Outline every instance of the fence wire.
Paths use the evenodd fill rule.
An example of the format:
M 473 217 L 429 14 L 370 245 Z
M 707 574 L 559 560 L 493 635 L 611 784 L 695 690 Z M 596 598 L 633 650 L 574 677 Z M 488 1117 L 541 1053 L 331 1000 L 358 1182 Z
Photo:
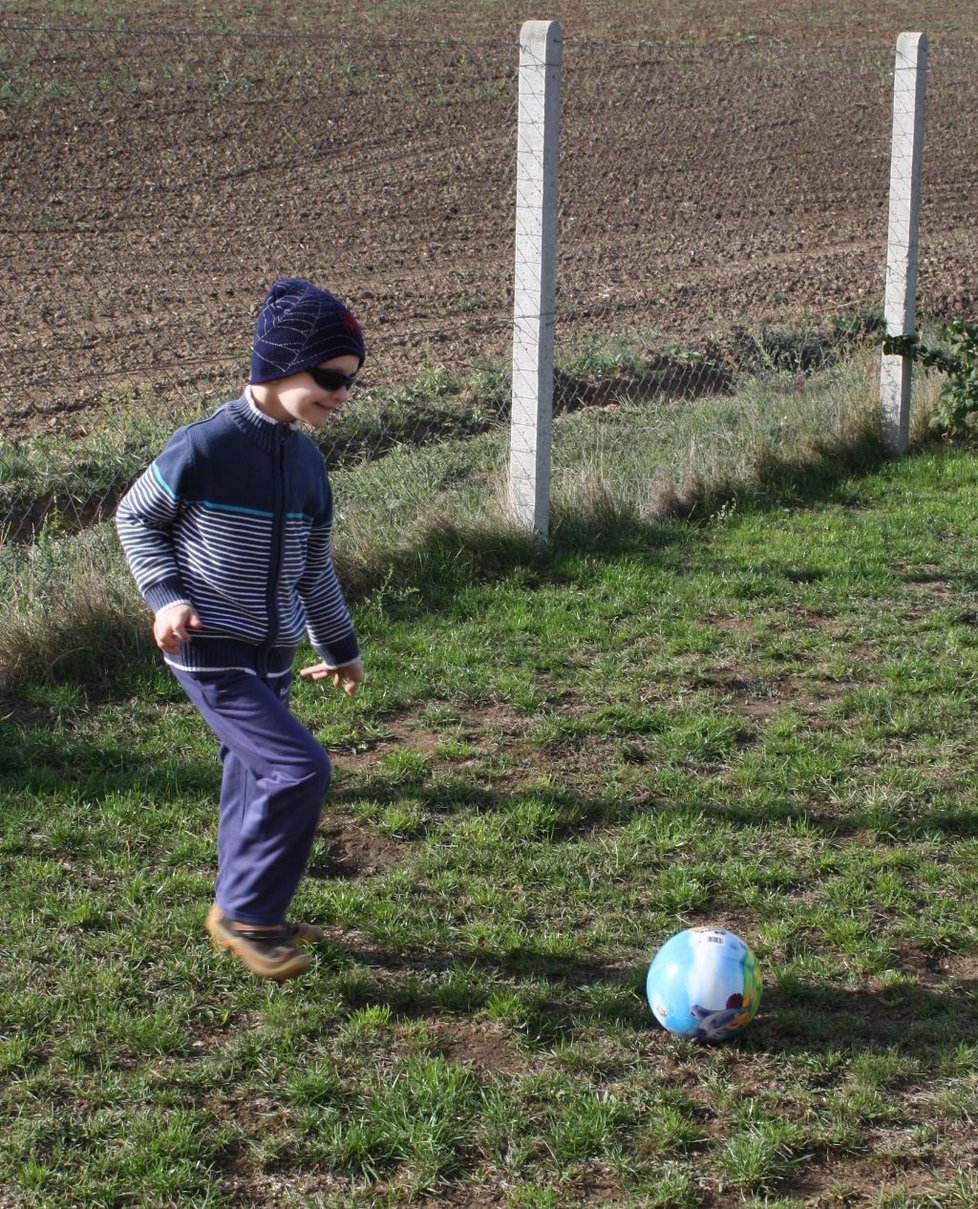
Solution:
M 0 58 L 4 72 L 0 129 L 3 259 L 0 295 L 4 341 L 0 405 L 7 451 L 41 435 L 74 442 L 136 410 L 180 414 L 238 394 L 245 375 L 256 310 L 269 283 L 280 275 L 306 276 L 347 298 L 361 320 L 368 339 L 367 384 L 412 384 L 426 366 L 447 364 L 460 374 L 484 357 L 505 355 L 509 326 L 517 57 L 514 44 L 456 44 L 0 26 Z M 53 501 L 40 498 L 19 518 L 16 501 L 0 507 L 0 525 L 11 538 L 36 532 Z M 98 502 L 62 491 L 58 518 L 67 525 L 105 510 Z M 131 474 L 125 466 L 116 483 L 101 484 L 109 507 Z M 392 434 L 377 431 L 379 447 L 390 446 Z M 414 434 L 402 423 L 396 438 L 410 441 Z M 357 457 L 371 454 L 352 437 Z
M 241 373 L 250 339 L 249 320 L 271 278 L 290 273 L 306 274 L 346 295 L 365 321 L 377 375 L 414 375 L 428 342 L 458 341 L 463 357 L 482 347 L 481 339 L 462 339 L 491 300 L 498 328 L 507 289 L 515 69 L 511 47 L 346 42 L 339 40 L 0 28 L 1 56 L 7 66 L 3 125 L 5 388 L 15 379 L 14 419 L 56 419 L 102 392 L 110 375 L 160 390 L 197 389 L 202 376 Z
M 770 457 L 789 463 L 803 448 L 854 438 L 858 428 L 844 393 L 836 390 L 837 417 L 809 384 L 861 346 L 878 348 L 882 328 L 893 124 L 894 52 L 893 46 L 568 46 L 564 48 L 557 284 L 555 410 L 591 409 L 589 416 L 555 433 L 553 491 L 587 472 L 594 480 L 635 482 L 648 503 L 684 507 L 675 487 L 723 471 L 682 408 L 661 414 L 668 400 L 736 398 L 745 380 L 759 376 L 793 398 L 771 431 L 767 415 L 750 435 Z M 964 43 L 931 49 L 916 312 L 926 320 L 975 315 L 978 296 L 978 242 L 972 216 L 978 173 L 967 135 L 978 103 L 978 44 Z M 718 406 L 712 413 L 711 444 L 727 452 L 753 420 Z M 871 405 L 875 384 L 863 379 L 861 404 Z M 909 178 L 911 161 L 894 165 Z
M 732 328 L 878 303 L 884 250 L 893 54 L 769 47 L 569 48 L 566 52 L 559 288 L 562 326 L 573 331 L 582 316 L 617 326 L 621 321 L 658 330 L 665 339 L 692 345 L 729 334 Z
M 423 443 L 504 422 L 504 388 L 489 408 L 463 407 L 455 418 L 430 404 L 440 370 L 462 379 L 496 366 L 495 387 L 506 373 L 511 328 L 518 42 L 454 43 L 37 27 L 0 23 L 0 322 L 4 334 L 0 386 L 0 530 L 8 541 L 29 540 L 54 513 L 70 527 L 104 515 L 133 476 L 134 461 L 101 456 L 94 476 L 89 442 L 145 413 L 180 416 L 237 394 L 244 379 L 257 305 L 271 279 L 305 275 L 349 299 L 368 338 L 367 390 L 408 391 L 409 405 L 336 437 L 339 461 L 374 460 L 397 443 Z M 628 339 L 680 394 L 707 394 L 777 324 L 818 327 L 843 314 L 861 320 L 880 308 L 884 270 L 893 48 L 568 44 L 564 51 L 556 317 L 558 363 L 578 367 L 558 378 L 557 407 L 578 400 L 588 352 Z M 931 52 L 920 276 L 921 308 L 945 316 L 974 310 L 978 281 L 973 208 L 978 172 L 970 141 L 978 79 L 976 47 L 969 42 Z M 37 489 L 37 445 L 65 450 L 79 478 L 48 493 Z
M 594 48 L 569 45 L 565 52 L 558 285 L 558 342 L 574 343 L 574 333 L 636 329 L 654 339 L 695 349 L 736 344 L 737 333 L 775 324 L 820 324 L 834 316 L 864 317 L 880 309 L 885 266 L 893 77 L 893 48 L 789 47 Z M 920 310 L 946 317 L 974 307 L 978 283 L 972 206 L 978 176 L 966 133 L 975 113 L 976 47 L 969 45 L 932 51 L 928 104 L 919 288 Z

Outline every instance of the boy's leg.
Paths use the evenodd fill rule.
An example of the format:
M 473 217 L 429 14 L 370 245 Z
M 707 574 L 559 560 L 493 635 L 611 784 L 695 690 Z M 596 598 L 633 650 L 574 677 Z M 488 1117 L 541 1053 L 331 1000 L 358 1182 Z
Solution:
M 280 925 L 307 865 L 330 775 L 327 752 L 287 708 L 287 678 L 278 691 L 256 676 L 241 672 L 211 673 L 192 676 L 175 669 L 174 673 L 221 743 L 223 777 L 219 826 L 217 902 L 226 917 L 239 923 L 266 926 Z

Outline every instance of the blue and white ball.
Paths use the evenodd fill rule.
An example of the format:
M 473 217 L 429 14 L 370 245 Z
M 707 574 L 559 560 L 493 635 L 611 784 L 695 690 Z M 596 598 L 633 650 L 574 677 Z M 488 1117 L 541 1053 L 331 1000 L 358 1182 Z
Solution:
M 754 1018 L 761 1000 L 762 979 L 758 963 L 748 946 L 734 933 L 718 928 L 696 927 L 675 933 L 662 946 L 651 961 L 646 980 L 646 993 L 650 1008 L 661 1025 L 671 1033 L 707 1041 L 723 1041 L 737 1034 Z

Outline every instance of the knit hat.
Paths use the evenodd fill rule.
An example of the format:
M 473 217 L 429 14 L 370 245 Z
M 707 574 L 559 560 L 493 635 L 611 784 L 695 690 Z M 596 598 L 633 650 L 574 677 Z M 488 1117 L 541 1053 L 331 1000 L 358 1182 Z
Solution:
M 287 278 L 274 283 L 265 297 L 258 319 L 251 361 L 250 383 L 259 383 L 280 379 L 305 370 L 342 355 L 354 355 L 362 366 L 365 356 L 365 345 L 358 321 L 342 301 L 329 292 L 301 279 Z

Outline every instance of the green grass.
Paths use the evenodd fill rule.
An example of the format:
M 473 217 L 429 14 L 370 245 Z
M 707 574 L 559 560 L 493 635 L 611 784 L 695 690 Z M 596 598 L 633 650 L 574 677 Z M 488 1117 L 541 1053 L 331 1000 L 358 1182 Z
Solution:
M 354 605 L 370 678 L 354 701 L 300 682 L 294 708 L 332 750 L 337 776 L 297 910 L 330 932 L 304 980 L 272 987 L 250 978 L 201 936 L 213 872 L 217 763 L 211 739 L 150 651 L 104 530 L 47 540 L 32 555 L 42 617 L 20 631 L 22 659 L 2 698 L 0 873 L 6 920 L 0 981 L 0 1203 L 15 1205 L 618 1205 L 693 1208 L 735 1205 L 970 1206 L 976 1194 L 969 1123 L 975 1115 L 978 806 L 972 731 L 978 696 L 975 464 L 970 452 L 928 445 L 898 463 L 865 449 L 850 466 L 805 442 L 809 473 L 743 457 L 715 499 L 702 472 L 694 520 L 627 509 L 621 499 L 588 514 L 565 483 L 549 548 L 449 518 L 416 533 Z M 766 982 L 759 1016 L 733 1044 L 710 1048 L 663 1032 L 643 1001 L 644 972 L 657 946 L 676 929 L 700 922 L 732 927 L 754 947 Z M 492 465 L 469 451 L 453 481 L 444 447 L 412 472 L 471 485 Z M 73 540 L 75 616 L 49 594 L 67 541 Z M 708 466 L 749 444 L 728 437 Z

